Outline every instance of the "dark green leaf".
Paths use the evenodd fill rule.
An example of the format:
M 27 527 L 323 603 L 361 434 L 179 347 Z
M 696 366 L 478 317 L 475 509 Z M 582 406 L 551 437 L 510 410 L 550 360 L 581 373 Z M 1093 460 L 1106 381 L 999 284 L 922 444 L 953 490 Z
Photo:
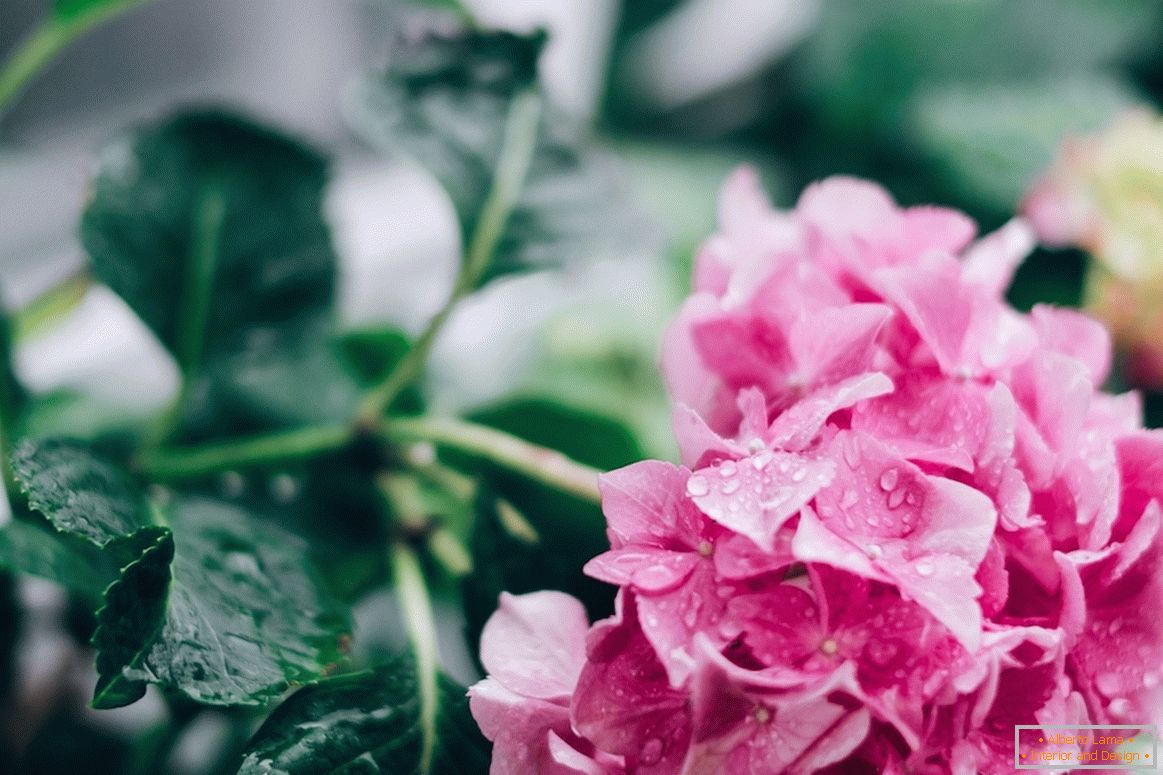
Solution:
M 608 549 L 604 518 L 597 506 L 497 469 L 486 468 L 470 544 L 475 569 L 462 586 L 470 641 L 475 645 L 484 622 L 496 609 L 499 592 L 524 593 L 546 588 L 566 591 L 582 600 L 593 620 L 611 613 L 614 589 L 583 575 L 582 567 L 589 559 Z M 641 449 L 622 425 L 602 417 L 543 400 L 516 401 L 477 413 L 470 418 L 564 453 L 579 461 L 607 471 L 642 458 Z M 509 508 L 515 508 L 532 529 L 536 539 L 514 524 Z
M 397 329 L 388 327 L 371 327 L 344 332 L 339 338 L 339 349 L 346 368 L 364 388 L 378 384 L 384 379 L 411 348 L 411 342 L 405 334 Z M 400 414 L 417 413 L 423 409 L 423 399 L 417 387 L 413 386 L 404 390 L 388 409 L 393 413 Z
M 330 312 L 335 280 L 335 257 L 321 210 L 326 167 L 323 157 L 286 137 L 233 116 L 211 112 L 186 113 L 136 130 L 104 150 L 80 232 L 97 276 L 124 298 L 176 357 L 187 373 L 197 370 L 205 355 L 237 347 L 237 339 L 252 328 L 287 324 Z
M 412 659 L 400 656 L 372 671 L 333 678 L 316 686 L 301 690 L 281 705 L 255 734 L 238 775 L 324 775 L 328 773 L 383 773 L 387 775 L 484 775 L 489 769 L 490 749 L 470 715 L 464 689 L 440 675 L 433 751 L 429 768 L 421 769 L 423 730 L 417 677 Z
M 117 575 L 116 563 L 108 556 L 82 540 L 50 531 L 26 520 L 15 520 L 0 529 L 0 567 L 54 581 L 83 596 L 96 600 Z
M 99 676 L 92 703 L 93 708 L 103 709 L 119 707 L 135 702 L 145 694 L 148 679 L 146 659 L 164 624 L 171 577 L 171 564 L 174 558 L 174 542 L 170 530 L 163 528 L 153 528 L 140 534 L 148 543 L 139 557 L 124 568 L 119 579 L 107 588 L 104 596 L 105 604 L 97 613 L 98 626 L 93 637 L 93 644 L 97 650 L 96 666 Z
M 353 106 L 353 124 L 371 144 L 393 154 L 401 149 L 429 169 L 447 190 L 460 221 L 466 253 L 470 253 L 490 203 L 512 177 L 517 187 L 497 222 L 484 223 L 484 229 L 500 228 L 491 262 L 480 283 L 499 275 L 552 265 L 574 256 L 591 256 L 614 244 L 623 255 L 653 236 L 611 159 L 584 145 L 578 129 L 546 106 L 537 88 L 537 64 L 545 35 L 520 36 L 504 32 L 476 32 L 454 37 L 431 36 L 401 44 L 387 72 L 363 82 Z M 533 100 L 529 123 L 513 122 L 518 103 L 527 108 Z
M 201 703 L 221 705 L 262 705 L 293 685 L 312 683 L 336 667 L 349 626 L 314 575 L 306 544 L 296 537 L 228 505 L 205 499 L 179 499 L 172 510 L 174 553 L 168 599 L 160 629 L 154 633 L 139 609 L 152 609 L 161 576 L 144 567 L 148 558 L 161 567 L 162 549 L 126 569 L 121 585 L 112 586 L 100 618 L 103 626 L 94 640 L 101 650 L 99 661 L 104 684 L 122 688 L 107 698 L 99 693 L 95 701 L 110 705 L 135 699 L 123 687 L 156 682 Z M 136 567 L 136 579 L 127 578 Z
M 126 472 L 102 455 L 81 442 L 59 439 L 25 440 L 14 450 L 12 462 L 13 473 L 28 499 L 29 507 L 43 514 L 57 530 L 86 540 L 100 547 L 126 538 L 152 523 L 148 505 L 139 488 Z

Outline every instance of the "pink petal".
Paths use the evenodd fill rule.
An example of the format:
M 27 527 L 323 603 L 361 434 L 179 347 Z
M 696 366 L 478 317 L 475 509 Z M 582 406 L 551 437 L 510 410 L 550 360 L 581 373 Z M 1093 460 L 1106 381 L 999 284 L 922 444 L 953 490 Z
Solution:
M 553 772 L 548 735 L 552 731 L 568 733 L 569 727 L 568 709 L 564 705 L 518 696 L 493 679 L 486 679 L 472 686 L 469 692 L 470 711 L 485 737 L 493 742 L 492 762 L 489 775 L 528 775 L 532 773 L 550 773 L 564 775 L 568 770 Z
M 642 461 L 601 475 L 599 482 L 603 511 L 606 517 L 612 547 L 618 549 L 628 545 L 666 546 L 676 540 L 698 542 L 697 512 L 685 501 L 684 494 L 689 474 L 688 470 L 660 461 Z
M 1011 284 L 1016 269 L 1035 246 L 1035 236 L 1031 227 L 1024 219 L 1014 218 L 997 230 L 985 236 L 966 251 L 963 260 L 963 280 L 987 289 L 990 294 L 1000 297 Z
M 889 393 L 893 390 L 893 382 L 886 375 L 879 373 L 866 373 L 817 390 L 782 413 L 773 422 L 769 431 L 772 445 L 791 451 L 804 450 L 816 437 L 829 418 L 838 411 Z
M 791 350 L 796 375 L 806 385 L 827 384 L 860 375 L 870 370 L 876 337 L 892 313 L 891 309 L 882 304 L 850 304 L 845 306 L 829 308 L 799 317 L 792 325 L 788 343 Z
M 725 461 L 717 466 L 696 471 L 687 482 L 687 492 L 702 511 L 716 522 L 755 541 L 758 546 L 769 551 L 773 549 L 775 537 L 782 525 L 793 516 L 833 478 L 834 466 L 830 461 L 818 460 L 795 454 L 766 450 L 739 461 Z
M 673 772 L 685 755 L 690 733 L 687 693 L 671 688 L 666 671 L 638 625 L 635 603 L 631 599 L 624 604 L 621 617 L 603 623 L 596 628 L 588 649 L 589 659 L 578 683 L 571 708 L 574 724 L 579 733 L 603 750 L 626 758 L 636 772 Z
M 502 592 L 498 609 L 487 621 L 481 635 L 481 661 L 492 678 L 512 692 L 531 698 L 547 700 L 566 700 L 571 695 L 585 657 L 585 639 L 589 626 L 585 610 L 579 600 L 560 592 L 545 591 L 516 596 Z
M 701 558 L 694 552 L 679 552 L 651 549 L 624 548 L 607 552 L 592 559 L 585 565 L 584 572 L 591 577 L 619 586 L 628 586 L 645 593 L 657 593 L 673 590 L 687 579 Z
M 1109 374 L 1112 356 L 1111 335 L 1101 323 L 1075 310 L 1054 307 L 1047 305 L 1037 305 L 1031 310 L 1030 318 L 1044 347 L 1075 359 L 1084 364 L 1094 385 L 1102 384 Z
M 933 206 L 918 206 L 905 209 L 901 213 L 904 223 L 905 239 L 908 244 L 915 247 L 915 256 L 929 250 L 936 250 L 956 254 L 966 247 L 976 234 L 976 224 L 966 215 L 958 211 L 946 208 Z

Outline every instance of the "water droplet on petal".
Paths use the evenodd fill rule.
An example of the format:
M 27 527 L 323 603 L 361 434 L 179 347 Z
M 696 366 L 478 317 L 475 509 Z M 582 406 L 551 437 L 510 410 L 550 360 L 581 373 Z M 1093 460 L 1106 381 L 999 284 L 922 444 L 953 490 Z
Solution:
M 928 560 L 919 560 L 914 566 L 918 575 L 925 577 L 932 576 L 935 571 L 935 568 L 932 562 Z
M 879 480 L 880 487 L 887 492 L 891 492 L 896 488 L 899 481 L 899 471 L 895 468 L 887 468 L 882 474 Z
M 905 501 L 905 490 L 902 488 L 897 488 L 888 493 L 887 500 L 887 506 L 891 509 L 896 509 Z
M 1144 686 L 1149 689 L 1155 688 L 1160 682 L 1160 677 L 1158 673 L 1153 671 L 1149 671 L 1144 675 L 1143 680 Z
M 663 743 L 661 739 L 657 738 L 651 738 L 644 743 L 641 749 L 639 759 L 639 763 L 646 766 L 651 766 L 658 763 L 661 758 L 663 747 Z
M 856 491 L 851 489 L 845 491 L 843 494 L 839 505 L 843 509 L 848 509 L 855 505 L 859 499 L 859 496 Z
M 692 475 L 687 482 L 687 492 L 692 496 L 699 497 L 709 494 L 709 484 L 706 478 L 701 475 Z
M 719 467 L 719 474 L 724 478 L 729 478 L 735 476 L 737 472 L 737 464 L 733 461 L 728 460 L 723 462 Z
M 1123 625 L 1123 621 L 1117 618 L 1112 621 L 1109 627 L 1109 632 L 1111 636 L 1115 635 L 1122 629 Z
M 866 550 L 869 557 L 874 560 L 882 557 L 884 553 L 882 547 L 877 544 L 870 544 Z
M 738 491 L 741 486 L 740 480 L 736 478 L 737 479 L 730 479 L 724 482 L 721 489 L 721 492 L 726 495 L 730 495 Z
M 757 454 L 751 458 L 751 463 L 755 470 L 760 471 L 766 468 L 768 464 L 772 461 L 773 457 L 772 453 L 769 451 L 764 451 Z
M 749 452 L 753 454 L 760 452 L 766 447 L 765 442 L 757 437 L 750 440 L 747 445 Z
M 807 475 L 807 470 L 804 468 L 797 468 L 791 475 L 792 481 L 798 483 L 804 481 Z
M 1125 698 L 1120 697 L 1111 700 L 1108 706 L 1108 709 L 1112 715 L 1121 718 L 1127 717 L 1131 711 L 1131 703 Z
M 1099 691 L 1104 695 L 1108 697 L 1113 697 L 1119 692 L 1121 684 L 1118 675 L 1113 672 L 1105 672 L 1100 674 L 1096 678 L 1096 685 Z

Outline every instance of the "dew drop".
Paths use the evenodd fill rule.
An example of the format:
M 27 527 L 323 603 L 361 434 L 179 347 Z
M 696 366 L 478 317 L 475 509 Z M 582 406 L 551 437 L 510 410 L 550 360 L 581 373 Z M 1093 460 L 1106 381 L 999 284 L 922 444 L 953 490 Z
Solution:
M 891 492 L 896 488 L 899 481 L 899 471 L 895 468 L 887 468 L 882 474 L 879 480 L 880 487 L 887 492 Z
M 661 739 L 657 738 L 651 738 L 644 743 L 641 750 L 639 758 L 639 763 L 646 766 L 651 766 L 658 763 L 661 758 L 663 747 L 663 743 Z
M 931 576 L 935 573 L 935 568 L 931 561 L 925 560 L 919 560 L 914 567 L 919 576 L 927 577 Z
M 1099 674 L 1096 678 L 1096 685 L 1099 691 L 1107 697 L 1114 697 L 1119 691 L 1121 683 L 1117 674 L 1113 672 L 1106 672 Z
M 1109 627 L 1109 632 L 1111 636 L 1115 635 L 1122 629 L 1123 625 L 1123 621 L 1117 618 L 1112 621 Z
M 728 460 L 723 462 L 719 467 L 719 474 L 724 478 L 729 478 L 735 476 L 737 472 L 737 464 L 733 461 Z
M 741 483 L 739 479 L 735 478 L 733 479 L 729 479 L 722 484 L 721 492 L 726 495 L 730 495 L 738 491 L 741 487 Z
M 1112 699 L 1108 706 L 1108 710 L 1115 716 L 1121 718 L 1127 717 L 1131 711 L 1131 703 L 1125 698 L 1120 697 Z
M 870 544 L 866 551 L 868 556 L 872 559 L 878 559 L 882 557 L 884 553 L 882 547 L 877 544 Z
M 1153 671 L 1149 671 L 1143 676 L 1143 681 L 1145 688 L 1152 689 L 1159 685 L 1160 681 L 1160 677 L 1158 673 Z
M 792 481 L 798 483 L 804 481 L 807 475 L 807 470 L 801 467 L 796 469 L 791 475 Z
M 765 443 L 762 439 L 755 437 L 750 440 L 747 445 L 748 451 L 753 454 L 761 452 L 766 447 Z
M 905 492 L 904 488 L 897 488 L 888 493 L 887 500 L 887 506 L 891 509 L 895 509 L 901 506 L 905 499 Z
M 229 498 L 236 498 L 242 495 L 245 489 L 246 482 L 242 475 L 236 471 L 226 471 L 221 476 L 219 482 L 219 487 L 223 496 Z
M 687 483 L 687 492 L 691 495 L 697 497 L 703 496 L 708 494 L 710 489 L 707 479 L 701 475 L 692 475 Z
M 760 471 L 764 470 L 772 460 L 774 455 L 769 451 L 764 451 L 757 454 L 751 458 L 751 463 L 755 470 Z
M 843 509 L 849 509 L 857 503 L 859 496 L 855 490 L 848 489 L 844 492 L 839 505 Z

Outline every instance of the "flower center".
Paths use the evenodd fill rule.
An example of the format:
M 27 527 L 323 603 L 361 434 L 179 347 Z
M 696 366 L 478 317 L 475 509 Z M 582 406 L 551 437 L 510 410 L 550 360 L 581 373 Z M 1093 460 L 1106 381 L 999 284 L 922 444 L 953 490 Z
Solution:
M 758 723 L 765 724 L 770 720 L 771 716 L 770 710 L 763 706 L 757 706 L 753 712 L 753 716 Z
M 838 644 L 834 638 L 827 638 L 820 644 L 819 648 L 822 653 L 828 656 L 834 656 L 838 651 Z
M 709 557 L 712 555 L 714 547 L 709 541 L 703 540 L 698 544 L 697 550 L 700 555 L 704 557 Z

